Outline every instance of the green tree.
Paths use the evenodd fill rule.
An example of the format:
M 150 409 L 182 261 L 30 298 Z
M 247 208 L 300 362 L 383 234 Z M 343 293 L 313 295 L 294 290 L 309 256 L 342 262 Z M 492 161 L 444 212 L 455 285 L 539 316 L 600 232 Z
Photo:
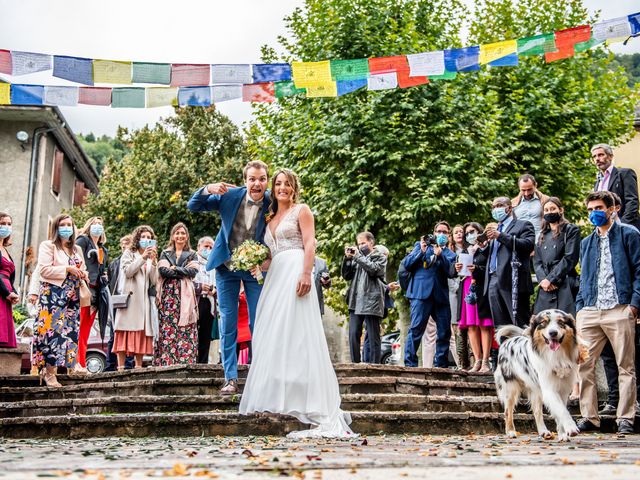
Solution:
M 640 83 L 640 53 L 635 53 L 633 54 L 621 54 L 615 55 L 615 61 L 624 68 L 628 78 L 628 83 L 629 87 L 633 87 Z
M 118 163 L 128 152 L 128 147 L 117 138 L 112 138 L 105 135 L 96 139 L 94 133 L 90 133 L 84 137 L 82 134 L 78 135 L 81 144 L 90 161 L 100 175 L 101 174 L 108 160 L 112 158 Z
M 98 215 L 105 218 L 106 232 L 112 246 L 117 245 L 117 239 L 130 232 L 138 225 L 147 224 L 153 227 L 162 245 L 167 241 L 171 227 L 179 221 L 186 222 L 192 241 L 201 236 L 215 234 L 219 225 L 219 217 L 214 214 L 193 214 L 186 209 L 186 203 L 196 189 L 214 179 L 223 179 L 229 182 L 241 182 L 241 170 L 246 158 L 246 150 L 243 138 L 235 125 L 225 116 L 217 112 L 215 108 L 188 107 L 176 109 L 176 115 L 160 121 L 152 128 L 146 127 L 130 132 L 123 128 L 119 129 L 117 139 L 131 150 L 119 161 L 112 157 L 108 161 L 101 179 L 99 196 L 90 196 L 86 205 L 72 212 L 77 223 L 81 224 L 89 217 Z

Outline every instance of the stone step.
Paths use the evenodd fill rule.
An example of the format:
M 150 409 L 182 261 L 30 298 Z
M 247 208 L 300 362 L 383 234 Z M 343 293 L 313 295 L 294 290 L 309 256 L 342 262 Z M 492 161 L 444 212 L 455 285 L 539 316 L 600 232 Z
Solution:
M 284 435 L 290 431 L 307 428 L 292 417 L 269 414 L 244 416 L 231 412 L 205 412 L 199 413 L 157 413 L 102 415 L 74 415 L 47 417 L 43 416 L 0 419 L 0 432 L 4 438 L 60 438 L 115 437 L 119 436 L 136 437 L 243 435 Z M 353 421 L 352 426 L 354 431 L 363 435 L 384 433 L 391 434 L 494 434 L 504 432 L 504 423 L 501 413 L 451 412 L 370 412 L 356 411 L 351 413 Z M 532 414 L 515 414 L 517 431 L 529 433 L 535 431 Z M 607 432 L 615 431 L 615 418 L 602 418 L 602 431 Z M 548 420 L 548 427 L 554 429 L 553 420 Z M 640 432 L 640 426 L 637 421 L 636 432 Z

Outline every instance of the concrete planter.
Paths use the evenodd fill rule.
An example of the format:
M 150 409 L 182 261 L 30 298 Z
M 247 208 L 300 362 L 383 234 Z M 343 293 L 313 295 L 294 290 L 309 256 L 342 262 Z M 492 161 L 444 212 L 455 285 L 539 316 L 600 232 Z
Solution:
M 0 376 L 19 375 L 21 371 L 22 357 L 24 353 L 28 353 L 30 349 L 28 344 L 24 344 L 18 343 L 17 348 L 8 348 L 0 347 Z

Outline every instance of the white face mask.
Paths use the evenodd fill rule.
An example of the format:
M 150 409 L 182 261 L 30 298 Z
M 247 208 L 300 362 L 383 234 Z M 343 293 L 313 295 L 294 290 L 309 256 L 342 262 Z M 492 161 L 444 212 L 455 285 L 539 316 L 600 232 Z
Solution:
M 468 233 L 465 238 L 468 244 L 469 243 L 471 245 L 475 245 L 476 243 L 478 234 L 474 232 L 470 233 Z

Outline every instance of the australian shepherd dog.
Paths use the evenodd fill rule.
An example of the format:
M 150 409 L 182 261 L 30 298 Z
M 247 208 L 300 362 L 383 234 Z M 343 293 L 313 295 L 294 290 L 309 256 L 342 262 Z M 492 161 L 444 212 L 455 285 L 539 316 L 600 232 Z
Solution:
M 575 320 L 571 315 L 559 310 L 545 310 L 532 317 L 529 328 L 523 330 L 514 326 L 499 327 L 496 332 L 496 339 L 500 345 L 497 366 L 494 374 L 498 397 L 504 409 L 507 436 L 513 438 L 517 436 L 513 420 L 514 410 L 522 394 L 526 395 L 533 413 L 539 435 L 544 439 L 550 439 L 554 437 L 545 425 L 543 415 L 543 404 L 556 421 L 559 441 L 568 441 L 569 437 L 577 435 L 579 431 L 566 405 L 573 386 L 577 380 L 578 365 L 586 353 L 586 347 L 579 342 L 576 330 Z

